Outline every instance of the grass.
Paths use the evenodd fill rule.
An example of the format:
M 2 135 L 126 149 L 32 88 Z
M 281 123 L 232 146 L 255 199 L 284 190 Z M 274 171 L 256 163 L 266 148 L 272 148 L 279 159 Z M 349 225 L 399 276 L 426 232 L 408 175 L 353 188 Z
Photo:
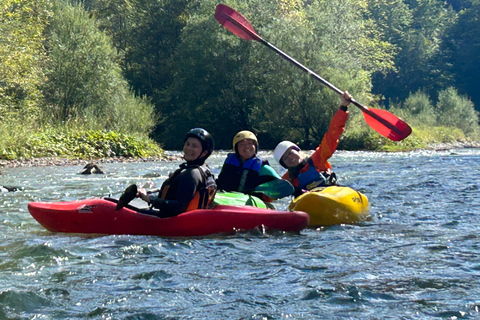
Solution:
M 395 152 L 408 151 L 420 149 L 427 149 L 439 144 L 450 143 L 465 143 L 473 140 L 478 142 L 478 139 L 470 138 L 466 137 L 462 130 L 452 127 L 442 127 L 438 126 L 424 127 L 412 127 L 412 134 L 402 141 L 392 141 L 380 135 L 365 125 L 360 127 L 349 127 L 343 135 L 339 144 L 339 149 L 346 150 L 365 150 L 376 151 Z

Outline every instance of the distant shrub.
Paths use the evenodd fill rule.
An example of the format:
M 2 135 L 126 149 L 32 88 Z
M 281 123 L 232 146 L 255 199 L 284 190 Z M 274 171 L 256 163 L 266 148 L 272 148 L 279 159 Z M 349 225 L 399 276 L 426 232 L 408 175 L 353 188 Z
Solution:
M 413 126 L 419 127 L 436 125 L 437 119 L 436 112 L 429 95 L 419 89 L 417 92 L 410 94 L 406 100 L 402 103 L 392 103 L 392 107 L 388 110 L 398 116 Z
M 450 127 L 455 127 L 460 129 L 468 136 L 476 136 L 480 133 L 478 112 L 474 109 L 474 105 L 471 100 L 464 96 L 458 94 L 456 89 L 451 87 L 439 92 L 437 107 L 437 113 L 438 117 L 437 123 L 440 125 Z

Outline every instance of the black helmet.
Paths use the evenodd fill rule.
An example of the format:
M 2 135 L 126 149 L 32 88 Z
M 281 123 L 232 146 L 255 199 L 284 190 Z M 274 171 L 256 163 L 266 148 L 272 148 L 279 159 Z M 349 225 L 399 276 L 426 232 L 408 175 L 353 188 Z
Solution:
M 202 145 L 202 151 L 203 151 L 207 150 L 208 152 L 205 158 L 205 159 L 209 157 L 213 151 L 214 149 L 214 140 L 212 136 L 205 130 L 201 128 L 194 128 L 187 132 L 185 136 L 185 141 L 190 137 L 194 137 L 200 140 Z

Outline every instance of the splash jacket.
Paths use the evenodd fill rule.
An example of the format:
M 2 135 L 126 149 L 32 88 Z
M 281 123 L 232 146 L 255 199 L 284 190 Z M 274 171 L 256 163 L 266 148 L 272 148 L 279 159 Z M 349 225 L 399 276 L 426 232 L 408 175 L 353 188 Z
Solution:
M 307 158 L 295 168 L 288 169 L 282 178 L 291 182 L 295 189 L 295 197 L 302 193 L 302 189 L 308 190 L 318 186 L 331 183 L 330 178 L 332 174 L 331 169 L 331 165 L 327 160 L 332 156 L 336 149 L 341 135 L 344 131 L 346 122 L 348 118 L 348 112 L 341 109 L 339 109 L 334 115 L 330 122 L 329 127 L 321 142 L 310 157 Z
M 229 153 L 225 161 L 217 180 L 218 186 L 219 189 L 227 191 L 237 191 L 247 193 L 251 193 L 258 185 L 280 178 L 273 169 L 268 165 L 268 161 L 265 161 L 255 156 L 247 160 L 242 161 L 241 157 L 234 153 Z
M 201 165 L 184 163 L 162 184 L 158 197 L 151 196 L 149 203 L 152 207 L 159 210 L 151 210 L 149 214 L 155 215 L 162 218 L 172 217 L 184 212 L 200 208 L 200 209 L 209 207 L 213 200 L 216 190 L 216 185 L 214 176 L 206 164 Z

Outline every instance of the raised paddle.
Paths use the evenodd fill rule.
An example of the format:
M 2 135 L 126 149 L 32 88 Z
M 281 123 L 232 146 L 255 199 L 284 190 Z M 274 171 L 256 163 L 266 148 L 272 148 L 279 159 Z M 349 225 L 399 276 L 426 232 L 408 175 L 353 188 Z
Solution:
M 215 12 L 215 18 L 226 28 L 236 35 L 247 40 L 254 40 L 259 41 L 277 53 L 290 62 L 309 74 L 311 76 L 340 95 L 344 93 L 339 89 L 306 67 L 259 36 L 248 21 L 239 13 L 233 9 L 223 4 L 217 4 Z M 384 110 L 369 108 L 352 99 L 350 102 L 362 110 L 366 122 L 369 126 L 380 134 L 394 141 L 399 141 L 405 139 L 412 131 L 411 127 L 405 122 L 388 111 Z

